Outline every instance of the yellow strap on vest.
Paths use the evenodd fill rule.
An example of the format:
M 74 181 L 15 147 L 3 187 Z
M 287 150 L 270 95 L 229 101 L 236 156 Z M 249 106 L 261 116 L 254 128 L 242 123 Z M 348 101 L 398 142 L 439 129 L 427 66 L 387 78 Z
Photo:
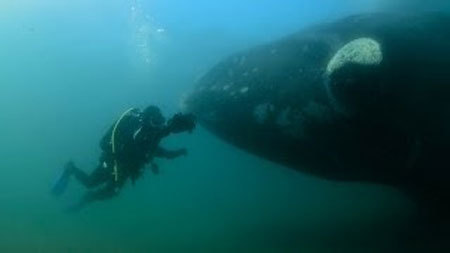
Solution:
M 111 142 L 113 158 L 115 156 L 116 150 L 116 146 L 115 139 L 116 131 L 118 126 L 122 120 L 130 111 L 134 110 L 134 108 L 130 108 L 124 112 L 116 122 L 113 128 L 111 138 Z M 118 167 L 117 160 L 114 158 L 114 164 L 112 175 L 114 176 L 114 179 L 117 183 L 118 179 Z

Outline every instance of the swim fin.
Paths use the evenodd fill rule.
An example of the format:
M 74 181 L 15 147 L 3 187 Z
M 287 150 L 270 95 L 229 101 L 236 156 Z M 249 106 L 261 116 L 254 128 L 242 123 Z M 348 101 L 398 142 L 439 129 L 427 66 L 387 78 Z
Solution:
M 70 161 L 64 168 L 53 184 L 51 188 L 51 194 L 55 196 L 59 196 L 64 193 L 66 189 L 70 179 L 71 173 L 71 169 L 73 165 Z

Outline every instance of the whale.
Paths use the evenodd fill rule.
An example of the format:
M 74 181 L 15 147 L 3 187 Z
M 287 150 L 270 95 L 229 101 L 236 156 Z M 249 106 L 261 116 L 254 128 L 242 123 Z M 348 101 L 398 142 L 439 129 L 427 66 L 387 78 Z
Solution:
M 312 25 L 270 43 L 260 45 L 234 53 L 213 66 L 195 85 L 183 102 L 184 110 L 195 114 L 201 125 L 226 142 L 255 155 L 303 173 L 328 180 L 348 182 L 365 182 L 395 187 L 411 195 L 420 202 L 440 206 L 450 198 L 450 145 L 450 16 L 444 13 L 430 12 L 426 13 L 368 13 L 349 16 L 336 20 Z

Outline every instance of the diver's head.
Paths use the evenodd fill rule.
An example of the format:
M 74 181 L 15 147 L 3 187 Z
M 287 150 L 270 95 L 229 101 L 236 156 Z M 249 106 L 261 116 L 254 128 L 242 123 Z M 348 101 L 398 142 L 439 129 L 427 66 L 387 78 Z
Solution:
M 176 114 L 169 120 L 167 124 L 172 134 L 173 133 L 177 133 L 186 132 L 184 131 L 192 132 L 195 127 L 196 123 L 195 115 L 191 114 L 183 114 L 179 113 L 177 114 Z
M 143 118 L 142 116 L 145 125 L 151 127 L 155 127 L 159 128 L 163 126 L 165 122 L 166 121 L 159 108 L 155 106 L 151 105 L 144 109 L 143 114 L 142 112 Z

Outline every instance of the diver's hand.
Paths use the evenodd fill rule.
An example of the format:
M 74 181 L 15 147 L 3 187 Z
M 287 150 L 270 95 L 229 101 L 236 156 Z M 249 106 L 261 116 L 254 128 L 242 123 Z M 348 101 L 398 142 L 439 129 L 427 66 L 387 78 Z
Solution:
M 187 114 L 177 113 L 168 121 L 167 126 L 171 133 L 179 133 L 187 131 L 188 132 L 192 132 L 196 125 L 196 119 L 194 115 L 192 114 Z

